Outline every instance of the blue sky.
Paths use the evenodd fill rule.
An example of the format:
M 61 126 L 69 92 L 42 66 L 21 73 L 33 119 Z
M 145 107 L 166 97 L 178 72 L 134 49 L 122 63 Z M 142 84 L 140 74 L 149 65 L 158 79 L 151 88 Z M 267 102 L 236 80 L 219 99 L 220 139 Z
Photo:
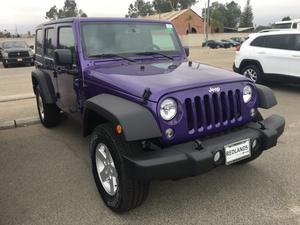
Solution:
M 63 6 L 64 0 L 28 0 L 24 1 L 16 0 L 1 0 L 0 26 L 0 30 L 7 29 L 12 32 L 15 32 L 17 26 L 17 28 L 20 33 L 24 33 L 29 30 L 33 30 L 36 25 L 45 21 L 45 13 L 51 6 L 55 5 L 59 8 Z M 291 16 L 293 18 L 300 18 L 300 0 L 250 0 L 253 7 L 254 17 L 254 23 L 258 25 L 265 25 L 279 20 L 283 17 L 287 15 Z M 79 8 L 80 8 L 90 16 L 115 17 L 122 17 L 127 13 L 128 5 L 135 0 L 76 0 Z M 201 0 L 192 8 L 200 14 L 202 9 L 207 1 L 208 0 Z M 242 8 L 245 6 L 246 0 L 234 0 L 240 4 Z M 218 1 L 224 3 L 229 1 L 223 0 Z

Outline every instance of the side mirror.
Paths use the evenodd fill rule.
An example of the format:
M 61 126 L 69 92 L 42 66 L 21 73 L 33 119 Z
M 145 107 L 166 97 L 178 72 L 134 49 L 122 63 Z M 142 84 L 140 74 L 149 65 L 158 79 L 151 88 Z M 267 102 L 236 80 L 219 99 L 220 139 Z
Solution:
M 184 47 L 186 55 L 187 55 L 188 58 L 190 54 L 190 52 L 189 47 Z
M 30 45 L 29 48 L 34 49 L 34 46 L 32 45 Z
M 56 49 L 54 52 L 54 58 L 56 65 L 63 66 L 71 66 L 73 64 L 73 60 L 72 53 L 70 49 Z

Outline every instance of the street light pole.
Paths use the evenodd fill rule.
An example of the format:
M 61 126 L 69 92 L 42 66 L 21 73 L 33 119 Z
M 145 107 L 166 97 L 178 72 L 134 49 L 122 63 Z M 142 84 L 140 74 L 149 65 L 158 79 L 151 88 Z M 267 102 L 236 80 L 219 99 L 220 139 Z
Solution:
M 208 35 L 209 25 L 210 17 L 209 19 L 210 15 L 210 9 L 209 11 L 210 7 L 210 0 L 208 0 L 206 14 L 206 28 L 205 26 L 206 30 L 206 37 L 205 38 L 207 42 L 208 40 Z

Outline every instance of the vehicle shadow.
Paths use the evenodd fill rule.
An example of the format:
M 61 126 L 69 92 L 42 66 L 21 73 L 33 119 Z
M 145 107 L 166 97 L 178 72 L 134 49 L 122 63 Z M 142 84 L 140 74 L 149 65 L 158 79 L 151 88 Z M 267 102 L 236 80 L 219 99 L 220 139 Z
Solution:
M 291 83 L 287 83 L 271 82 L 267 82 L 263 85 L 267 86 L 276 91 L 282 91 L 294 93 L 300 93 L 300 79 L 299 82 Z

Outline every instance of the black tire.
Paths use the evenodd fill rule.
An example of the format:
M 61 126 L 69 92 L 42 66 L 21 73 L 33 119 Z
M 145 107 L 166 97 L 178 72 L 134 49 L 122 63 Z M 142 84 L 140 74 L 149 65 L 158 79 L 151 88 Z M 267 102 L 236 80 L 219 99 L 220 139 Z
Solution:
M 248 65 L 241 70 L 241 74 L 245 76 L 255 83 L 262 84 L 263 82 L 263 77 L 262 79 L 263 74 L 259 67 L 257 65 L 253 64 L 249 65 Z
M 35 65 L 33 61 L 31 64 L 30 62 L 30 66 L 34 66 Z
M 40 89 L 39 86 L 37 86 L 35 92 L 36 96 L 36 100 L 38 111 L 39 117 L 41 122 L 44 126 L 48 128 L 56 126 L 60 121 L 60 111 L 56 104 L 46 104 L 45 101 L 40 93 Z M 42 104 L 43 108 L 42 109 L 40 104 Z M 41 100 L 42 102 L 39 101 Z
M 116 134 L 111 124 L 107 123 L 96 127 L 91 137 L 90 146 L 91 157 L 92 165 L 92 169 L 96 185 L 99 192 L 103 200 L 107 206 L 112 210 L 119 213 L 128 211 L 142 204 L 146 198 L 148 194 L 149 188 L 149 183 L 137 180 L 132 179 L 129 174 L 126 173 L 125 167 L 122 155 L 123 152 L 129 152 L 132 154 L 137 151 L 141 151 L 141 147 L 139 143 L 132 142 L 128 142 L 124 141 L 122 137 Z M 96 164 L 96 152 L 98 144 L 104 144 L 107 148 L 110 153 L 114 163 L 117 172 L 118 182 L 118 186 L 116 190 L 114 195 L 109 194 L 104 188 L 99 177 Z
M 8 63 L 7 65 L 4 61 L 3 63 L 3 67 L 6 68 L 8 68 Z

